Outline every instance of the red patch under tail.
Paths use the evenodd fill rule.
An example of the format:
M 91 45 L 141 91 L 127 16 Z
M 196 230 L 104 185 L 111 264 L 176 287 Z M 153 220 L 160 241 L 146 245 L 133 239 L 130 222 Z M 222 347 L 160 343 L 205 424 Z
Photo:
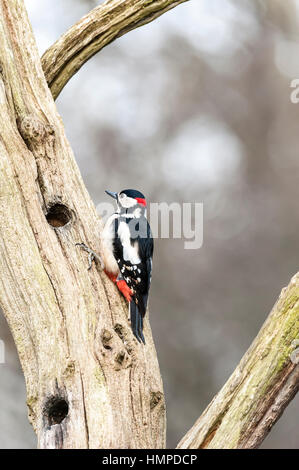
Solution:
M 124 280 L 121 280 L 117 281 L 117 275 L 116 275 L 105 270 L 106 275 L 109 277 L 112 282 L 116 283 L 117 286 L 119 290 L 123 295 L 128 302 L 131 302 L 133 293 L 132 291 Z
M 132 291 L 124 280 L 120 280 L 116 282 L 118 288 L 123 295 L 129 303 L 130 301 L 131 303 L 132 297 L 133 292 Z

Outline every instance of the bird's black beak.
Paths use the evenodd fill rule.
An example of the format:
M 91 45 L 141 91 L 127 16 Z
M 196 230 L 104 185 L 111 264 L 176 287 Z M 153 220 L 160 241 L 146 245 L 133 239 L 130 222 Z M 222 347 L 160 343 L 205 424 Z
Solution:
M 108 190 L 104 191 L 110 196 L 115 199 L 117 199 L 118 195 L 117 192 L 113 192 Z

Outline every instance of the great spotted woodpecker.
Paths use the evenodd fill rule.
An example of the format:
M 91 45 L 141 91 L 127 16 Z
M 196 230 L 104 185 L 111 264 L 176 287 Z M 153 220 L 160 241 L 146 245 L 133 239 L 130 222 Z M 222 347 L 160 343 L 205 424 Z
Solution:
M 106 223 L 101 235 L 101 250 L 100 257 L 83 244 L 78 244 L 89 253 L 89 269 L 94 258 L 100 259 L 103 268 L 108 277 L 113 281 L 129 303 L 129 308 L 132 330 L 138 341 L 145 343 L 143 332 L 143 321 L 146 311 L 151 280 L 153 249 L 153 240 L 150 227 L 147 220 L 146 201 L 144 195 L 137 190 L 127 189 L 118 193 L 109 191 L 105 192 L 117 201 L 117 212 L 110 216 Z

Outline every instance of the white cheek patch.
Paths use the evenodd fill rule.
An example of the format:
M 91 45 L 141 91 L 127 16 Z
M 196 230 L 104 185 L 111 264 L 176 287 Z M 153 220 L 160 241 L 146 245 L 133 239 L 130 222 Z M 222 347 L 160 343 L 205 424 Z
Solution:
M 137 201 L 133 198 L 131 198 L 126 196 L 119 199 L 121 205 L 125 208 L 130 208 L 137 204 Z
M 130 235 L 130 231 L 127 223 L 125 222 L 120 222 L 118 230 L 118 235 L 120 239 L 121 243 L 123 247 L 123 256 L 125 261 L 130 261 L 131 264 L 139 264 L 141 261 L 139 257 L 138 250 L 138 245 L 136 242 L 133 247 L 131 244 Z

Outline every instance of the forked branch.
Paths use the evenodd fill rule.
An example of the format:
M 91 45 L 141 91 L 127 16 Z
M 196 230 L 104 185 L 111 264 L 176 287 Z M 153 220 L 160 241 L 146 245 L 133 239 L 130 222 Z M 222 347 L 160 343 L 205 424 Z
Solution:
M 65 33 L 46 51 L 42 58 L 42 64 L 45 75 L 53 96 L 55 100 L 66 84 L 75 73 L 81 68 L 84 63 L 105 46 L 126 33 L 150 22 L 181 3 L 189 0 L 108 0 L 91 11 Z

